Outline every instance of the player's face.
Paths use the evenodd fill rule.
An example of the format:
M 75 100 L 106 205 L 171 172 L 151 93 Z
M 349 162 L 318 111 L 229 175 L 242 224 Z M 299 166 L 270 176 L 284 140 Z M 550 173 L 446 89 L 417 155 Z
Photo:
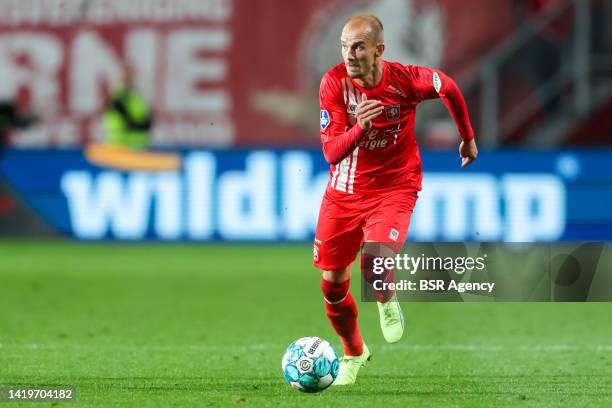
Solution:
M 375 64 L 376 58 L 380 56 L 379 47 L 381 45 L 375 43 L 370 32 L 367 28 L 355 28 L 346 26 L 343 30 L 341 38 L 342 55 L 349 76 L 355 79 L 364 78 L 371 74 L 375 68 Z

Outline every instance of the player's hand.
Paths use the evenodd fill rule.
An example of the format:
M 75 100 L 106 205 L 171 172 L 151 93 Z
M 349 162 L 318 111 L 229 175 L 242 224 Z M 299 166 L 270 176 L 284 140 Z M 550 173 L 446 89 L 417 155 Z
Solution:
M 461 160 L 461 166 L 462 168 L 467 166 L 473 162 L 477 158 L 478 154 L 478 150 L 476 144 L 475 139 L 470 140 L 472 141 L 466 142 L 462 141 L 459 149 Z
M 360 127 L 366 131 L 369 131 L 371 128 L 373 119 L 380 115 L 383 111 L 383 107 L 380 101 L 376 100 L 368 100 L 365 94 L 362 94 L 362 98 L 360 102 L 357 107 L 356 116 L 357 121 Z

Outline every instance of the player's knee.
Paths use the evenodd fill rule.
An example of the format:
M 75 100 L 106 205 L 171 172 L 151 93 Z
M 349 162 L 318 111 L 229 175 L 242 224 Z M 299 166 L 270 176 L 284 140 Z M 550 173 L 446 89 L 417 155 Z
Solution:
M 326 313 L 330 319 L 339 317 L 352 319 L 357 318 L 357 308 L 354 300 L 350 293 L 350 279 L 339 283 L 334 283 L 321 279 L 321 287 L 326 304 Z
M 321 284 L 321 289 L 324 297 L 327 303 L 332 304 L 338 303 L 347 297 L 348 293 L 350 289 L 350 280 L 345 280 L 341 282 L 331 282 L 322 277 Z
M 393 260 L 398 252 L 392 244 L 387 243 L 365 242 L 361 256 L 361 269 L 363 278 L 370 283 L 381 278 L 385 279 L 388 274 L 393 272 L 393 269 L 395 264 Z
M 351 273 L 351 267 L 350 265 L 346 267 L 336 270 L 322 270 L 322 278 L 328 282 L 337 283 L 341 283 L 350 279 Z
M 366 253 L 362 253 L 361 260 L 361 267 L 362 275 L 365 281 L 371 283 L 374 279 L 376 275 L 375 272 L 378 262 L 377 262 L 380 258 L 373 254 Z

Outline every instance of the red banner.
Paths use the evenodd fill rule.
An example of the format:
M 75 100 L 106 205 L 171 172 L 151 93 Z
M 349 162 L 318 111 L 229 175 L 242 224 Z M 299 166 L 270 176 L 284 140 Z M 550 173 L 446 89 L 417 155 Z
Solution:
M 396 0 L 361 1 L 341 0 L 311 0 L 295 2 L 279 0 L 44 0 L 20 0 L 0 2 L 0 100 L 15 99 L 41 116 L 38 126 L 13 134 L 13 143 L 19 146 L 73 146 L 105 137 L 100 118 L 109 91 L 118 79 L 123 62 L 129 63 L 135 71 L 136 84 L 150 102 L 155 116 L 153 143 L 159 146 L 223 146 L 284 145 L 305 146 L 318 144 L 318 117 L 317 94 L 320 76 L 340 59 L 339 35 L 345 17 L 357 12 L 368 11 L 380 16 L 385 26 L 387 60 L 441 67 L 452 75 L 467 74 L 482 54 L 507 33 L 512 24 L 510 1 L 496 2 L 481 0 L 452 1 Z

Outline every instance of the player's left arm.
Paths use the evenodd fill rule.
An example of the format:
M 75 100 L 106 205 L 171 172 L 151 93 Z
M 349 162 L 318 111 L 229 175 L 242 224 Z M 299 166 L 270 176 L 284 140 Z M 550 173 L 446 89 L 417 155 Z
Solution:
M 415 91 L 418 101 L 437 98 L 441 98 L 455 121 L 459 134 L 462 139 L 459 150 L 461 158 L 461 166 L 466 167 L 476 159 L 478 151 L 465 100 L 459 88 L 453 79 L 440 71 L 425 67 L 407 66 L 408 70 L 414 80 L 415 87 Z

